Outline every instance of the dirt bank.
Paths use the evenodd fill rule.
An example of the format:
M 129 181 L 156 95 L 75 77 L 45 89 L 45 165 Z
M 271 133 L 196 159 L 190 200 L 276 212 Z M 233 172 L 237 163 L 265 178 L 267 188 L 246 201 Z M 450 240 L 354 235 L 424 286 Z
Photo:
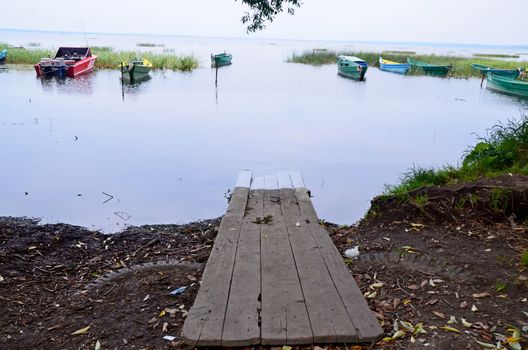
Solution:
M 384 341 L 363 347 L 377 349 L 480 349 L 476 341 L 497 343 L 495 333 L 511 335 L 506 332 L 510 325 L 520 329 L 528 324 L 527 286 L 528 274 L 521 260 L 522 253 L 528 249 L 525 204 L 528 181 L 526 177 L 508 177 L 490 181 L 484 180 L 457 186 L 419 190 L 407 198 L 376 198 L 371 213 L 357 227 L 323 223 L 341 252 L 358 244 L 360 251 L 359 259 L 345 260 L 389 337 L 394 334 L 394 322 L 404 331 L 401 339 Z M 35 220 L 20 218 L 0 218 L 0 349 L 94 349 L 99 343 L 102 349 L 155 349 L 184 348 L 179 338 L 182 323 L 197 293 L 202 269 L 209 255 L 219 224 L 219 219 L 184 225 L 151 225 L 131 228 L 111 236 L 65 224 L 41 225 Z M 413 334 L 405 329 L 420 323 L 426 333 Z M 162 338 L 166 335 L 176 337 L 172 341 Z M 331 348 L 351 348 L 340 344 Z M 462 317 L 472 325 L 462 324 Z M 448 322 L 452 315 L 457 322 Z

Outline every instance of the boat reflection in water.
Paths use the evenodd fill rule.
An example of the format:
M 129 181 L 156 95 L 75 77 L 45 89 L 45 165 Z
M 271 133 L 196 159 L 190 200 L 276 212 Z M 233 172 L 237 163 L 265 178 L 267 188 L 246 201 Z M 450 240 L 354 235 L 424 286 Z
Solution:
M 43 90 L 47 93 L 53 93 L 57 92 L 63 94 L 93 95 L 94 92 L 93 89 L 94 82 L 96 78 L 95 74 L 83 74 L 85 75 L 78 76 L 73 79 L 65 79 L 60 77 L 54 76 L 42 76 L 40 79 Z

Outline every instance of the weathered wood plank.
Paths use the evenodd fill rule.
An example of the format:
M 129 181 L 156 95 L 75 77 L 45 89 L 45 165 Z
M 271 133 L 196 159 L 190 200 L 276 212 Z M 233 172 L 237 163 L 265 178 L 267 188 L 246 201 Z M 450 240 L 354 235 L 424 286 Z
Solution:
M 209 346 L 221 345 L 223 323 L 226 310 L 234 263 L 243 217 L 245 213 L 249 189 L 242 187 L 235 187 L 227 211 L 221 222 L 215 242 L 203 275 L 202 284 L 193 306 L 190 311 L 183 326 L 182 337 L 185 342 L 192 345 Z
M 264 176 L 264 189 L 269 190 L 279 189 L 278 188 L 278 177 L 275 175 L 268 175 Z
M 358 337 L 355 328 L 333 283 L 331 277 L 321 253 L 320 249 L 311 234 L 303 218 L 293 189 L 281 189 L 280 194 L 282 211 L 284 215 L 297 269 L 305 299 L 313 333 L 315 343 L 339 343 L 358 341 Z
M 290 175 L 293 185 L 294 188 L 305 188 L 305 185 L 303 180 L 299 172 L 293 171 L 292 172 L 291 170 Z
M 305 344 L 312 343 L 313 337 L 306 307 L 287 232 L 279 201 L 280 195 L 278 190 L 266 190 L 264 197 L 264 215 L 272 215 L 272 221 L 261 225 L 261 246 L 262 310 L 261 341 L 262 345 Z
M 293 186 L 289 172 L 279 172 L 278 176 L 279 188 L 293 188 Z
M 260 309 L 261 305 L 260 294 L 261 290 L 260 281 L 260 225 L 255 223 L 257 219 L 263 217 L 263 206 L 264 190 L 254 190 L 249 193 L 249 198 L 246 208 L 246 215 L 243 220 L 235 261 L 228 304 L 223 328 L 222 341 L 222 346 L 244 346 L 260 344 Z
M 235 187 L 245 187 L 249 188 L 251 184 L 252 175 L 251 171 L 247 170 L 244 170 L 239 173 Z
M 307 221 L 307 226 L 319 246 L 321 253 L 332 278 L 333 283 L 345 305 L 347 312 L 357 331 L 358 335 L 360 341 L 373 341 L 378 339 L 384 335 L 383 330 L 369 308 L 367 303 L 348 269 L 344 263 L 341 255 L 333 243 L 325 229 L 319 225 L 317 215 L 306 189 L 300 188 L 295 190 L 296 197 L 302 214 Z
M 251 184 L 251 189 L 264 189 L 265 187 L 264 176 L 253 177 Z

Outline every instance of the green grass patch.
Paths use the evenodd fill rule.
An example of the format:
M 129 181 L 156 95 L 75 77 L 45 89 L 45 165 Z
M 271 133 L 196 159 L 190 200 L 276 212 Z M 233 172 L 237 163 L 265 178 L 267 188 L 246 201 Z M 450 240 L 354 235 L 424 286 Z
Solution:
M 411 57 L 417 60 L 440 65 L 453 65 L 449 75 L 460 77 L 468 77 L 473 76 L 478 77 L 480 73 L 472 68 L 470 64 L 475 63 L 502 69 L 507 69 L 528 68 L 528 61 L 510 61 L 501 59 L 480 57 L 476 58 L 461 57 L 449 55 L 440 55 L 430 54 L 426 55 L 420 54 L 404 54 L 400 52 L 392 52 L 388 51 L 382 52 L 354 51 L 336 51 L 330 50 L 326 51 L 310 50 L 300 54 L 294 53 L 288 58 L 288 62 L 306 64 L 317 66 L 328 64 L 335 64 L 339 55 L 347 55 L 359 57 L 364 60 L 371 66 L 379 67 L 379 57 L 381 56 L 386 59 L 398 62 L 406 62 L 406 57 Z
M 500 58 L 517 58 L 521 57 L 519 55 L 503 54 L 495 54 L 491 53 L 491 54 L 480 53 L 476 53 L 472 55 L 475 57 L 481 57 Z
M 432 168 L 424 168 L 415 166 L 402 175 L 400 184 L 385 186 L 384 196 L 394 196 L 400 200 L 407 200 L 410 192 L 421 187 L 445 185 L 474 180 L 482 177 L 489 178 L 509 173 L 528 175 L 528 116 L 524 115 L 518 120 L 510 120 L 505 123 L 500 123 L 489 129 L 486 136 L 477 138 L 478 143 L 474 146 L 469 148 L 464 154 L 461 165 L 457 167 L 451 166 Z M 489 202 L 493 209 L 503 212 L 508 206 L 511 195 L 510 190 L 497 187 L 490 192 Z M 473 193 L 468 199 L 471 205 L 475 205 L 480 199 Z M 463 207 L 466 202 L 458 204 Z
M 117 69 L 121 62 L 130 60 L 135 57 L 140 57 L 145 58 L 152 62 L 154 69 L 168 69 L 186 71 L 190 71 L 198 67 L 198 61 L 194 56 L 186 55 L 179 56 L 172 53 L 168 53 L 158 54 L 150 52 L 122 51 L 115 51 L 110 47 L 91 47 L 92 53 L 98 56 L 95 66 L 101 69 Z M 46 49 L 35 49 L 11 48 L 5 43 L 0 43 L 0 50 L 8 47 L 8 53 L 6 61 L 7 64 L 33 65 L 39 62 L 40 58 L 51 57 L 55 55 L 54 51 Z

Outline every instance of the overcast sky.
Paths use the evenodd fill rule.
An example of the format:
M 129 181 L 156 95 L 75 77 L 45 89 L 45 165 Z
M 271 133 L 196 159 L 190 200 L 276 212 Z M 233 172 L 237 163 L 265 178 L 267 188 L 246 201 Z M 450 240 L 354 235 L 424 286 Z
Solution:
M 372 1 L 342 0 L 306 0 L 293 17 L 283 13 L 263 31 L 249 36 L 255 37 L 327 40 L 370 41 L 415 41 L 515 45 L 528 45 L 527 15 L 528 3 L 524 0 L 381 0 Z M 0 28 L 72 31 L 99 32 L 165 34 L 234 37 L 246 37 L 245 26 L 240 23 L 240 18 L 246 9 L 241 3 L 233 0 L 127 0 L 91 0 L 85 1 L 59 0 L 46 1 L 38 0 L 17 0 L 4 4 L 0 24 Z

